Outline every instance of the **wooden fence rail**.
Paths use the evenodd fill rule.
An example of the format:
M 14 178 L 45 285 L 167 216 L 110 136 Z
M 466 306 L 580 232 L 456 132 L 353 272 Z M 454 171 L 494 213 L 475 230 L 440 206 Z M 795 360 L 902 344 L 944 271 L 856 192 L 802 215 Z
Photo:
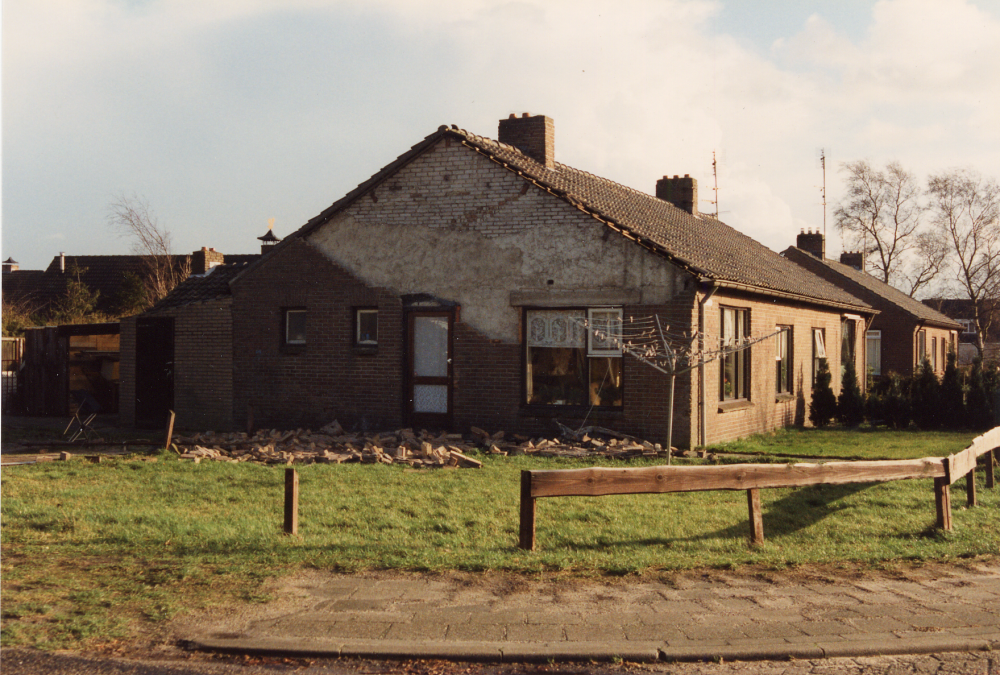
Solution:
M 763 526 L 759 490 L 763 488 L 799 487 L 808 485 L 877 482 L 933 477 L 938 527 L 951 530 L 950 485 L 965 475 L 969 507 L 976 504 L 974 472 L 979 456 L 992 452 L 986 462 L 986 488 L 994 487 L 993 454 L 1000 460 L 1000 426 L 975 439 L 967 449 L 944 458 L 934 457 L 912 460 L 864 461 L 782 464 L 744 464 L 713 466 L 658 466 L 639 468 L 596 468 L 561 470 L 524 470 L 521 475 L 520 532 L 520 549 L 534 550 L 536 542 L 535 529 L 536 499 L 543 497 L 572 496 L 604 496 L 608 495 L 728 490 L 746 490 L 751 528 L 751 543 L 763 542 Z

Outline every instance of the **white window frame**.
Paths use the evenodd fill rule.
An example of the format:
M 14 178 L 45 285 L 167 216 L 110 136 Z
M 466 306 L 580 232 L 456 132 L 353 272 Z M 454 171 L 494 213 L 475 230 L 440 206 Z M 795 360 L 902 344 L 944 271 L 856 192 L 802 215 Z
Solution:
M 589 329 L 587 333 L 588 357 L 602 356 L 621 357 L 623 352 L 622 345 L 622 308 L 604 307 L 600 308 L 587 308 L 587 321 Z M 598 322 L 607 322 L 609 335 L 602 341 L 594 332 Z
M 871 368 L 871 375 L 876 376 L 881 376 L 881 330 L 869 330 L 866 334 L 866 369 Z M 871 349 L 874 342 L 875 348 Z
M 355 312 L 355 344 L 358 346 L 378 346 L 378 308 L 358 308 Z M 362 339 L 361 330 L 362 326 L 361 317 L 369 314 L 375 315 L 375 339 Z

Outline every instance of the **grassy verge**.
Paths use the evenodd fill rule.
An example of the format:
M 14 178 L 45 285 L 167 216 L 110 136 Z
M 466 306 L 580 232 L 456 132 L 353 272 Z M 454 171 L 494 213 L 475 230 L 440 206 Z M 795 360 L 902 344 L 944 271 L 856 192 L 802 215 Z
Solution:
M 800 457 L 895 460 L 900 459 L 914 459 L 931 456 L 944 456 L 964 450 L 979 433 L 974 432 L 926 431 L 913 430 L 891 431 L 866 427 L 850 429 L 836 427 L 824 429 L 808 429 L 788 428 L 710 447 L 710 451 Z
M 382 465 L 313 465 L 300 468 L 300 535 L 291 537 L 281 535 L 283 471 L 276 467 L 208 462 L 196 465 L 163 454 L 154 463 L 136 457 L 93 464 L 77 461 L 5 468 L 2 477 L 3 646 L 31 645 L 43 648 L 80 647 L 134 635 L 135 626 L 170 618 L 181 611 L 233 600 L 259 602 L 262 579 L 303 567 L 348 571 L 371 569 L 428 570 L 506 570 L 524 573 L 642 574 L 709 566 L 729 568 L 752 563 L 778 569 L 799 564 L 854 562 L 876 565 L 889 561 L 968 558 L 1000 552 L 1000 490 L 980 490 L 981 508 L 965 510 L 955 498 L 953 533 L 935 531 L 931 480 L 763 491 L 765 545 L 749 549 L 745 495 L 740 491 L 538 500 L 538 552 L 517 550 L 519 471 L 528 468 L 576 468 L 586 463 L 556 459 L 484 457 L 483 469 L 422 471 Z M 908 447 L 917 457 L 962 449 L 934 450 L 938 441 L 907 436 Z

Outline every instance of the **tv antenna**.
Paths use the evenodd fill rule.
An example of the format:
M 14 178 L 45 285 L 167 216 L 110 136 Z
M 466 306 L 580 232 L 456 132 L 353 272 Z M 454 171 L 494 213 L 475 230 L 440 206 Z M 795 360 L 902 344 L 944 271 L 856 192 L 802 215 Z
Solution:
M 717 168 L 716 151 L 713 150 L 713 156 L 712 165 L 714 185 L 713 189 L 714 195 L 714 200 L 701 200 L 703 201 L 715 205 L 715 218 L 718 219 L 720 215 L 718 196 L 719 187 L 718 186 L 718 177 Z
M 826 238 L 827 205 L 826 198 L 826 165 L 825 148 L 821 148 L 820 153 L 820 159 L 822 171 L 822 184 L 821 191 L 823 211 L 823 231 L 824 241 Z

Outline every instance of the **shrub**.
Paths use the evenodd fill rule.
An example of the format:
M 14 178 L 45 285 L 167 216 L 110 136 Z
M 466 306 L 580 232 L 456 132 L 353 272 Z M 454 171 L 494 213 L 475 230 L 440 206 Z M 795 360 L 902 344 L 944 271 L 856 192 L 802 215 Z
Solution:
M 904 429 L 909 426 L 911 418 L 911 407 L 908 395 L 910 383 L 895 372 L 890 372 L 883 378 L 881 399 L 882 407 L 882 418 L 886 425 L 894 429 Z
M 940 411 L 942 426 L 949 429 L 957 429 L 967 426 L 964 396 L 960 373 L 957 367 L 957 357 L 953 351 L 948 353 L 946 366 L 940 389 L 941 404 Z
M 825 427 L 837 413 L 837 401 L 831 387 L 831 376 L 826 359 L 821 359 L 813 388 L 812 397 L 809 408 L 809 418 L 815 427 Z
M 865 401 L 858 384 L 856 373 L 853 366 L 845 369 L 840 395 L 837 401 L 837 417 L 842 424 L 849 427 L 856 427 L 864 420 L 865 410 Z
M 975 357 L 970 374 L 966 409 L 968 425 L 975 429 L 986 429 L 993 425 L 992 393 L 986 381 L 989 375 L 984 376 L 984 371 L 981 357 Z
M 941 423 L 941 386 L 928 359 L 924 357 L 921 361 L 919 372 L 911 384 L 911 396 L 913 421 L 922 429 L 937 429 Z

